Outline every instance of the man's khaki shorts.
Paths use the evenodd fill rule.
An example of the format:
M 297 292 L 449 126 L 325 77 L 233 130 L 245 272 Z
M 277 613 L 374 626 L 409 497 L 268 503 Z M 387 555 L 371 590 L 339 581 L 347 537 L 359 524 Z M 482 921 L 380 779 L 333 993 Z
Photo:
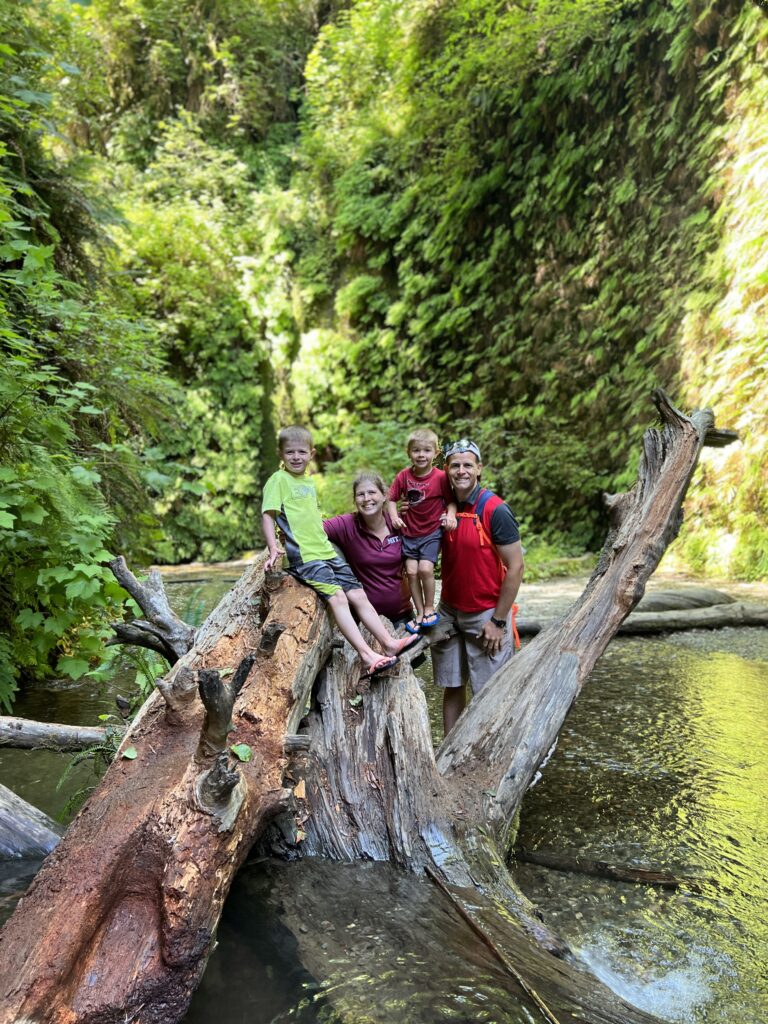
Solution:
M 458 631 L 446 640 L 431 647 L 434 681 L 439 686 L 445 688 L 459 687 L 467 682 L 471 684 L 473 694 L 477 694 L 485 684 L 509 659 L 513 653 L 511 630 L 511 615 L 507 617 L 507 627 L 501 649 L 497 654 L 488 656 L 478 638 L 484 624 L 493 614 L 494 608 L 475 613 L 460 612 L 441 601 L 438 610 L 442 624 L 451 626 Z

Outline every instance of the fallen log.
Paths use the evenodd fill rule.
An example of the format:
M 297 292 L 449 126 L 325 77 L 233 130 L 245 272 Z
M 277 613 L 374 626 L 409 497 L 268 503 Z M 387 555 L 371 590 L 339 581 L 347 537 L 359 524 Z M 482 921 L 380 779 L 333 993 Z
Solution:
M 106 744 L 110 736 L 115 736 L 115 728 L 78 726 L 55 723 L 46 723 L 10 716 L 2 716 L 0 720 L 0 747 L 11 747 L 21 749 L 51 749 L 64 752 L 79 751 Z
M 597 658 L 641 596 L 646 582 L 679 527 L 683 498 L 705 437 L 717 437 L 709 411 L 684 417 L 659 393 L 655 395 L 664 430 L 647 432 L 636 487 L 629 493 L 609 498 L 612 526 L 599 564 L 581 598 L 559 624 L 542 633 L 491 680 L 434 754 L 423 694 L 407 664 L 359 694 L 359 663 L 346 646 L 333 648 L 327 616 L 312 592 L 288 580 L 264 581 L 263 559 L 250 569 L 204 624 L 132 724 L 112 766 L 0 935 L 0 1023 L 26 1019 L 55 1024 L 110 1024 L 130 1019 L 141 1024 L 178 1022 L 202 971 L 231 878 L 255 840 L 278 813 L 280 827 L 263 838 L 271 848 L 290 847 L 290 854 L 386 860 L 431 878 L 515 970 L 562 1024 L 585 1020 L 603 1024 L 649 1024 L 656 1019 L 632 1007 L 601 984 L 546 925 L 516 886 L 504 863 L 517 806 Z M 306 722 L 309 750 L 293 740 L 315 680 L 315 698 Z M 286 746 L 292 749 L 293 796 L 287 787 Z
M 768 626 L 768 607 L 750 603 L 732 602 L 715 606 L 652 612 L 634 612 L 622 623 L 616 632 L 620 635 L 641 635 L 697 629 L 715 629 L 729 627 Z M 535 635 L 551 627 L 554 623 L 519 617 L 517 623 L 519 635 Z
M 610 879 L 611 880 L 649 885 L 660 888 L 674 890 L 683 888 L 690 892 L 697 893 L 701 891 L 700 883 L 693 879 L 679 876 L 657 868 L 643 868 L 622 864 L 613 864 L 606 861 L 554 851 L 516 847 L 514 853 L 514 859 L 518 862 L 542 866 L 554 870 Z
M 672 589 L 653 590 L 645 594 L 639 603 L 633 615 L 639 612 L 659 612 L 684 609 L 692 609 L 732 603 L 736 600 L 729 595 L 714 588 L 697 585 L 686 584 L 685 586 Z
M 264 824 L 291 796 L 282 783 L 284 735 L 295 733 L 313 681 L 331 646 L 327 614 L 318 614 L 313 593 L 287 580 L 264 586 L 263 558 L 250 568 L 198 631 L 195 647 L 179 660 L 141 710 L 123 740 L 117 758 L 37 877 L 0 935 L 0 1021 L 34 1020 L 63 1022 L 178 1021 L 182 1016 L 205 965 L 222 905 L 233 876 Z M 264 634 L 281 634 L 267 653 L 259 648 Z M 241 762 L 228 751 L 231 745 L 240 745 Z M 224 720 L 230 708 L 233 732 L 228 734 Z
M 41 811 L 28 803 L 3 785 L 0 785 L 0 860 L 42 857 L 50 853 L 59 842 L 62 830 L 60 826 Z

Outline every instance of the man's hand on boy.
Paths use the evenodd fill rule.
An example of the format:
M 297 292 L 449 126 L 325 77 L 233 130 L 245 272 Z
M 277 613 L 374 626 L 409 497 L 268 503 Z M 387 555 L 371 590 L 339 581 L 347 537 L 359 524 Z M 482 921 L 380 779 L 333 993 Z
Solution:
M 274 567 L 282 558 L 284 554 L 284 550 L 278 547 L 274 550 L 270 550 L 269 556 L 264 567 L 266 572 Z
M 456 529 L 457 525 L 457 519 L 454 513 L 450 512 L 444 512 L 441 517 L 441 523 L 444 529 L 450 531 Z

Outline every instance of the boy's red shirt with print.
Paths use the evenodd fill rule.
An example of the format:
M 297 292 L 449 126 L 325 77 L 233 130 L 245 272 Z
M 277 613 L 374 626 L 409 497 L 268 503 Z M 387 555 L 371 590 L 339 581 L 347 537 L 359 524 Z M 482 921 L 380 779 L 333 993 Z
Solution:
M 405 524 L 404 535 L 410 538 L 427 536 L 441 527 L 440 519 L 448 503 L 455 500 L 445 472 L 435 467 L 423 477 L 416 476 L 410 466 L 397 474 L 387 494 L 391 501 L 408 500 L 408 510 L 400 514 Z

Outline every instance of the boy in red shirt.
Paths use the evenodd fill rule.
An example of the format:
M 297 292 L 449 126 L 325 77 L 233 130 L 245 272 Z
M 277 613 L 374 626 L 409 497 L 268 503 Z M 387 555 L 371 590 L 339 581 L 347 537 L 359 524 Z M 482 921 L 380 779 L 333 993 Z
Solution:
M 407 442 L 407 453 L 412 464 L 398 474 L 389 490 L 388 510 L 393 526 L 403 532 L 403 555 L 412 598 L 417 616 L 405 626 L 409 632 L 416 634 L 437 624 L 439 617 L 434 608 L 435 588 L 434 568 L 438 557 L 443 527 L 448 530 L 456 529 L 456 503 L 445 473 L 433 466 L 438 450 L 438 437 L 431 429 L 421 429 L 411 432 Z M 396 504 L 404 499 L 408 507 L 400 514 Z

